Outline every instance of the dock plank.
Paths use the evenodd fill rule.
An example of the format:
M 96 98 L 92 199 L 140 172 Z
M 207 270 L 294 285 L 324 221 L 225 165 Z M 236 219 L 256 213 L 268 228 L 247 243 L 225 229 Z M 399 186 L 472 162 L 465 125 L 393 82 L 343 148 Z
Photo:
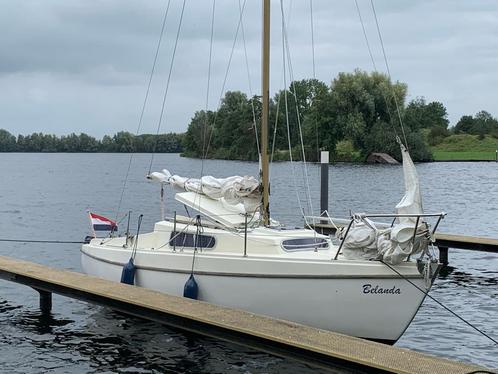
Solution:
M 0 278 L 20 283 L 43 290 L 108 306 L 132 315 L 160 322 L 167 325 L 230 341 L 283 356 L 317 361 L 308 363 L 328 367 L 340 364 L 349 363 L 358 368 L 369 368 L 367 372 L 424 373 L 430 374 L 449 373 L 467 373 L 484 369 L 475 366 L 386 345 L 268 317 L 162 293 L 147 289 L 109 281 L 75 272 L 56 269 L 30 262 L 0 256 Z

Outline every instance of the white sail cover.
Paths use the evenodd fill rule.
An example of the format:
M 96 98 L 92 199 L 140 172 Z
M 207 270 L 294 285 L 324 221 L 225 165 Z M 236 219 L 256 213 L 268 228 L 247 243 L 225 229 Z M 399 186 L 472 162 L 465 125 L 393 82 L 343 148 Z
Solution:
M 148 178 L 164 184 L 168 184 L 177 190 L 191 192 L 201 195 L 220 202 L 220 204 L 226 205 L 226 204 L 235 206 L 242 204 L 246 213 L 253 213 L 259 207 L 261 199 L 261 195 L 259 191 L 259 184 L 258 180 L 251 176 L 233 176 L 225 178 L 216 178 L 212 176 L 204 176 L 201 178 L 189 178 L 171 174 L 168 170 L 164 169 L 160 172 L 154 172 L 149 175 Z
M 427 240 L 425 234 L 427 228 L 425 223 L 420 221 L 414 236 L 416 217 L 399 217 L 393 227 L 381 230 L 371 221 L 362 214 L 353 216 L 353 222 L 343 244 L 343 253 L 346 258 L 353 259 L 380 259 L 391 264 L 399 264 L 410 256 L 423 250 L 427 245 Z M 418 175 L 414 164 L 406 148 L 400 144 L 402 153 L 405 194 L 396 207 L 397 214 L 423 214 L 423 210 Z

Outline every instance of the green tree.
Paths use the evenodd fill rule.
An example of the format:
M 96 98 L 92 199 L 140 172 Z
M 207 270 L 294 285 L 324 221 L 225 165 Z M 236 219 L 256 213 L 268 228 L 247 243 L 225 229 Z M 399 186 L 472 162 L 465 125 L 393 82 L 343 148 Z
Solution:
M 6 130 L 2 129 L 0 129 L 0 152 L 12 152 L 16 151 L 16 138 L 11 133 Z
M 466 115 L 462 116 L 453 129 L 453 130 L 456 134 L 465 133 L 470 134 L 475 126 L 474 119 L 472 115 Z
M 134 152 L 134 140 L 133 142 L 134 135 L 128 132 L 122 131 L 120 132 L 119 132 L 113 136 L 113 141 L 115 145 L 115 150 L 116 152 L 127 153 Z
M 455 126 L 453 130 L 456 134 L 465 133 L 475 135 L 479 135 L 480 138 L 483 139 L 485 135 L 498 132 L 498 120 L 486 111 L 482 110 L 473 117 L 468 115 L 462 116 Z
M 203 157 L 208 143 L 212 135 L 214 118 L 215 118 L 215 113 L 210 111 L 196 111 L 189 125 L 183 141 L 184 155 L 188 157 Z
M 413 100 L 408 104 L 404 113 L 404 123 L 411 129 L 415 131 L 425 128 L 432 128 L 437 127 L 443 129 L 447 129 L 449 124 L 447 111 L 444 105 L 439 102 L 431 102 L 427 104 L 423 97 L 420 97 Z
M 216 158 L 257 160 L 258 154 L 256 143 L 256 138 L 253 123 L 253 116 L 251 102 L 246 95 L 240 92 L 232 92 L 228 91 L 225 95 L 218 111 L 214 114 L 212 132 L 208 138 L 209 150 L 209 154 Z

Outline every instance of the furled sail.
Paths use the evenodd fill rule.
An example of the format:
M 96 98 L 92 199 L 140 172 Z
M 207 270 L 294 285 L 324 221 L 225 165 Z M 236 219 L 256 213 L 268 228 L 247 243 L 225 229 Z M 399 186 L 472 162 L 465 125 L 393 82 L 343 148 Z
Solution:
M 164 169 L 160 172 L 154 172 L 149 175 L 148 178 L 164 184 L 168 184 L 178 190 L 192 192 L 219 201 L 224 204 L 235 205 L 242 204 L 246 212 L 252 213 L 260 206 L 261 197 L 258 180 L 251 176 L 233 176 L 225 178 L 216 178 L 212 176 L 204 176 L 200 178 L 189 178 L 171 174 L 168 170 Z
M 391 264 L 399 264 L 410 256 L 422 251 L 428 246 L 427 232 L 428 228 L 425 222 L 418 220 L 418 227 L 415 227 L 417 223 L 416 217 L 398 217 L 395 224 L 391 228 L 381 229 L 377 228 L 375 224 L 362 214 L 357 214 L 353 218 L 350 230 L 344 239 L 343 248 L 343 253 L 346 258 L 353 259 L 380 259 Z M 405 189 L 405 194 L 396 207 L 396 214 L 423 214 L 423 210 L 418 175 L 414 164 L 407 149 L 401 144 L 401 149 L 403 161 L 403 170 Z
M 405 193 L 402 199 L 396 206 L 396 212 L 399 214 L 423 214 L 422 200 L 420 192 L 420 186 L 417 171 L 408 151 L 402 143 L 401 146 L 405 189 Z M 416 218 L 410 217 L 401 217 L 397 220 L 401 223 L 411 223 L 415 224 Z

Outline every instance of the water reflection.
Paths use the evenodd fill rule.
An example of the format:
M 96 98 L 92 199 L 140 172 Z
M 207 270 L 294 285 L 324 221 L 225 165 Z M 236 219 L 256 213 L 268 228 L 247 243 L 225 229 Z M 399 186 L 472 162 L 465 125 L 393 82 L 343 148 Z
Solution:
M 21 306 L 16 305 L 12 305 L 6 300 L 1 300 L 0 298 L 0 314 L 12 311 L 13 310 L 21 308 Z
M 321 371 L 301 363 L 276 357 L 250 349 L 185 332 L 174 330 L 155 323 L 132 317 L 103 308 L 90 306 L 91 312 L 81 320 L 68 319 L 58 314 L 46 313 L 13 306 L 7 306 L 0 310 L 0 321 L 7 321 L 17 328 L 10 343 L 22 348 L 28 344 L 37 352 L 48 352 L 46 359 L 50 363 L 54 358 L 73 361 L 88 367 L 88 372 L 114 372 L 123 370 L 129 373 L 156 373 L 160 372 L 183 373 L 254 373 L 287 372 L 316 373 Z M 335 373 L 348 373 L 348 371 L 338 369 Z M 7 305 L 3 300 L 0 305 Z
M 448 266 L 444 266 L 440 271 L 438 275 L 438 280 L 439 282 L 434 285 L 437 287 L 448 286 L 473 287 L 481 288 L 479 287 L 498 286 L 498 278 L 474 274 L 463 271 L 459 271 L 456 267 Z M 483 271 L 482 274 L 495 274 L 496 272 L 491 271 L 487 272 Z
M 46 334 L 52 334 L 55 327 L 64 326 L 70 324 L 75 321 L 69 319 L 59 318 L 55 318 L 52 313 L 45 313 L 38 310 L 26 310 L 22 309 L 20 312 L 15 314 L 13 318 L 13 322 L 16 326 L 24 328 L 27 330 L 41 335 Z

